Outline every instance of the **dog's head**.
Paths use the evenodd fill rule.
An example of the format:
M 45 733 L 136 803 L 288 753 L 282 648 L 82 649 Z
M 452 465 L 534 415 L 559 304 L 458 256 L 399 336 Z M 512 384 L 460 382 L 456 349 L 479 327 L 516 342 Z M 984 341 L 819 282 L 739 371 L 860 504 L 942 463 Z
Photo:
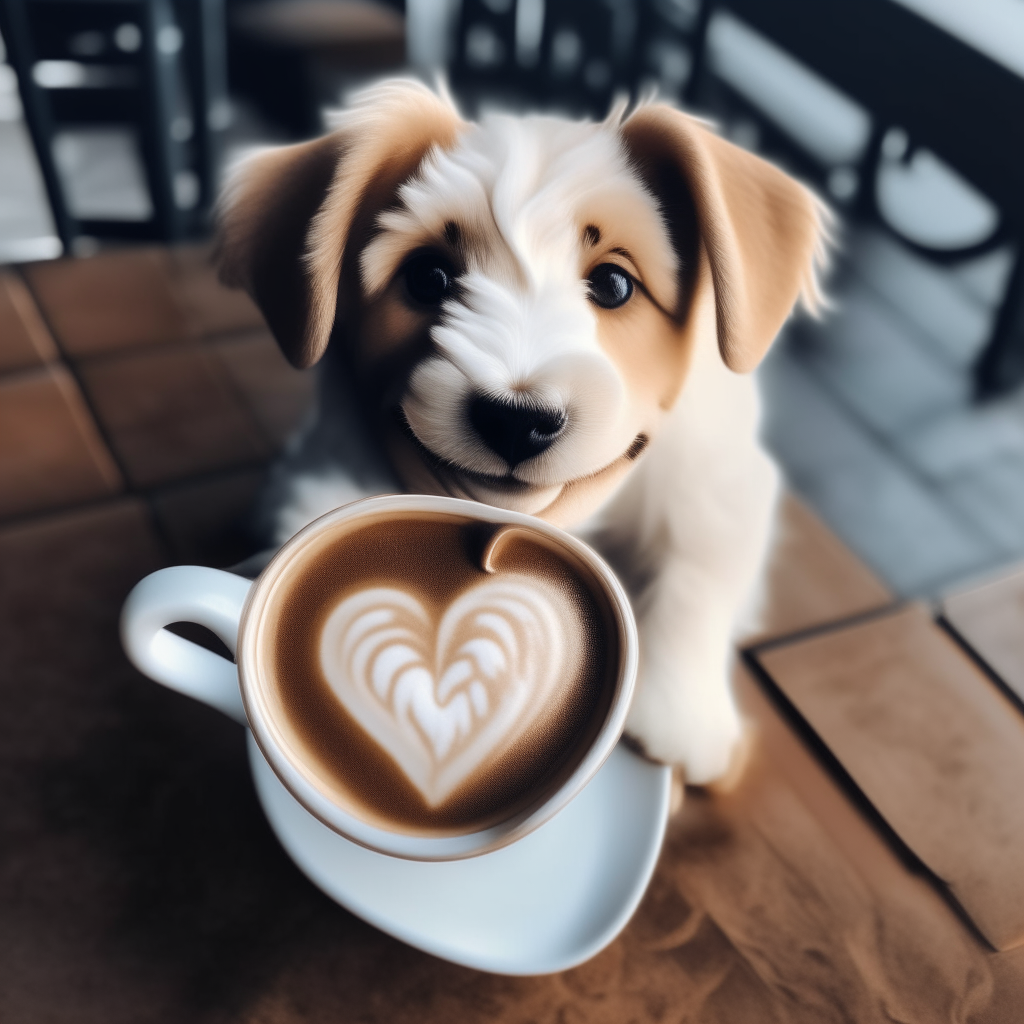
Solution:
M 693 348 L 708 334 L 729 367 L 742 373 L 756 366 L 798 298 L 816 303 L 814 261 L 821 247 L 821 206 L 808 191 L 770 165 L 724 141 L 696 120 L 662 104 L 645 104 L 624 120 L 620 109 L 599 125 L 549 117 L 492 115 L 473 125 L 462 120 L 451 104 L 415 82 L 385 82 L 360 94 L 325 138 L 256 155 L 235 172 L 221 205 L 219 259 L 224 280 L 249 289 L 290 361 L 303 368 L 318 362 L 332 340 L 399 474 L 411 490 L 453 493 L 565 523 L 580 520 L 606 496 L 648 445 L 682 389 Z

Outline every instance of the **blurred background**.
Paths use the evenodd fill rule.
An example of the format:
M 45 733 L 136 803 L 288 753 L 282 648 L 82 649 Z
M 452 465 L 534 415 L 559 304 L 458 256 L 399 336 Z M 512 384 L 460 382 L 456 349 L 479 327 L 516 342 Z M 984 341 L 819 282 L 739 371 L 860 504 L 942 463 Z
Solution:
M 102 391 L 135 386 L 92 357 L 118 346 L 107 340 L 72 341 L 76 328 L 57 268 L 97 260 L 128 273 L 156 259 L 201 307 L 200 267 L 219 181 L 231 159 L 248 146 L 307 138 L 322 131 L 322 112 L 360 83 L 389 73 L 444 74 L 468 115 L 491 106 L 550 109 L 600 119 L 616 95 L 657 94 L 714 120 L 728 138 L 779 163 L 819 192 L 839 213 L 831 311 L 820 323 L 798 318 L 789 325 L 760 372 L 767 409 L 765 436 L 794 489 L 901 595 L 925 594 L 1024 557 L 1024 281 L 1020 256 L 1024 206 L 1024 0 L 376 0 L 0 0 L 0 265 L 12 304 L 26 287 L 71 366 L 62 388 L 79 388 L 114 458 L 96 469 L 106 488 L 146 487 L 153 459 L 133 453 L 131 431 L 103 409 Z M 279 395 L 267 381 L 267 349 L 243 340 L 218 342 L 217 357 L 237 384 L 271 391 L 268 436 L 215 466 L 257 465 L 309 396 L 305 385 Z M 12 523 L 71 501 L 20 483 L 16 444 L 0 440 L 0 516 Z M 0 422 L 17 434 L 25 392 L 0 340 Z M 172 469 L 160 475 L 157 508 L 201 502 Z M 245 312 L 228 326 L 253 329 Z M 255 475 L 237 493 L 251 496 Z

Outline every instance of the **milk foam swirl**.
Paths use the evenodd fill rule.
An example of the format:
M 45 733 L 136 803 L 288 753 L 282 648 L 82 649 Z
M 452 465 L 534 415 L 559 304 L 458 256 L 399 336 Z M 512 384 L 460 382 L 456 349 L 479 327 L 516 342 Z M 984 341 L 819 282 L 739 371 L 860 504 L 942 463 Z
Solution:
M 437 806 L 478 770 L 484 770 L 510 743 L 551 707 L 551 696 L 567 670 L 566 616 L 574 613 L 555 610 L 565 604 L 549 584 L 524 575 L 510 574 L 487 580 L 465 591 L 448 607 L 436 625 L 417 597 L 396 588 L 372 588 L 349 596 L 329 614 L 320 638 L 320 666 L 334 694 L 363 729 L 393 758 L 431 806 Z

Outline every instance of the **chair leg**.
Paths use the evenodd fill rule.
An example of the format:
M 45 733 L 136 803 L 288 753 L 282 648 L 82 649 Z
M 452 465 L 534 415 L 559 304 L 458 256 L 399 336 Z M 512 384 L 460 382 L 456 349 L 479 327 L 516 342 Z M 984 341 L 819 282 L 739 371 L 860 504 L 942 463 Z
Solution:
M 169 241 L 178 240 L 183 234 L 183 218 L 175 201 L 173 179 L 177 169 L 176 150 L 170 137 L 169 128 L 175 112 L 176 74 L 175 61 L 162 51 L 158 41 L 160 33 L 176 26 L 170 0 L 145 0 L 139 12 L 143 22 L 144 83 L 146 116 L 139 133 L 148 184 L 154 209 L 153 220 L 159 238 Z
M 975 391 L 978 398 L 984 399 L 1008 392 L 1024 381 L 1024 239 L 1018 239 L 1017 252 L 1005 295 L 990 339 L 975 367 Z
M 693 60 L 689 78 L 683 90 L 683 100 L 687 108 L 693 109 L 698 102 L 706 71 L 707 59 L 707 34 L 710 20 L 715 7 L 715 0 L 702 0 L 697 21 L 692 34 Z
M 197 156 L 196 166 L 202 184 L 198 209 L 209 211 L 216 197 L 216 175 L 219 163 L 221 139 L 227 124 L 227 64 L 223 0 L 173 0 L 176 17 L 185 30 L 186 37 L 185 68 L 193 106 L 195 141 Z
M 8 59 L 17 76 L 24 115 L 31 136 L 50 206 L 55 228 L 66 253 L 70 252 L 73 241 L 79 232 L 77 223 L 68 211 L 63 188 L 53 156 L 52 145 L 54 133 L 53 120 L 48 99 L 32 78 L 33 49 L 24 0 L 0 0 L 0 30 L 3 34 L 8 52 Z

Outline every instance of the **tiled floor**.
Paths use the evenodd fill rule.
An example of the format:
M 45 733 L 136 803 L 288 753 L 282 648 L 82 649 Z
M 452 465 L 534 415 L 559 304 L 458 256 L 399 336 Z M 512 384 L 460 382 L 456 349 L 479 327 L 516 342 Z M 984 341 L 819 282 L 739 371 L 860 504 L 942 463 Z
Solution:
M 221 500 L 197 507 L 242 520 L 245 506 L 257 488 L 262 468 L 298 423 L 311 397 L 312 378 L 288 366 L 251 303 L 242 294 L 219 287 L 203 246 L 173 250 L 151 249 L 117 251 L 91 260 L 32 264 L 22 274 L 8 269 L 0 279 L 0 518 L 18 518 L 120 494 L 137 495 L 152 508 L 176 551 L 192 550 L 196 501 L 180 497 L 212 489 Z M 206 521 L 202 532 L 209 538 L 214 523 Z

